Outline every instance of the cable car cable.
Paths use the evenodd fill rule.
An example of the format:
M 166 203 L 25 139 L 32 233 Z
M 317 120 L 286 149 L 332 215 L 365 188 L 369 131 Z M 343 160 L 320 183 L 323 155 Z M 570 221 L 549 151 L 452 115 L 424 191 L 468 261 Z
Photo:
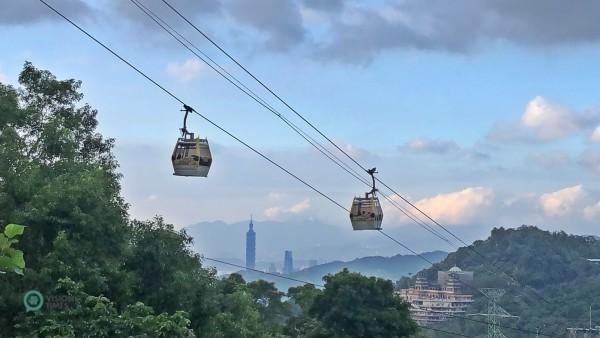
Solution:
M 59 11 L 44 0 L 38 0 L 47 7 L 72 25 L 102 47 L 156 86 L 168 95 L 180 103 L 185 105 L 185 103 L 171 92 L 151 78 L 138 68 L 129 62 L 109 47 L 97 39 L 81 27 L 64 15 Z M 308 187 L 319 194 L 346 211 L 350 211 L 334 200 L 294 174 L 269 158 L 234 135 L 209 119 L 195 110 L 194 111 L 196 114 L 220 130 L 244 145 L 251 150 Z M 343 152 L 339 147 L 328 138 L 323 135 L 328 140 Z M 394 240 L 396 243 L 401 244 L 404 248 L 405 246 L 398 241 Z
M 284 121 L 288 126 L 302 137 L 317 150 L 349 174 L 366 185 L 370 186 L 368 182 L 362 178 L 358 176 L 359 174 L 325 147 L 296 125 L 271 106 L 263 99 L 234 76 L 175 29 L 154 12 L 137 0 L 130 0 L 133 4 L 173 38 L 216 72 L 241 91 L 268 110 Z M 456 246 L 447 239 L 421 220 L 416 220 L 416 215 L 409 211 L 403 208 L 385 195 L 383 195 L 392 205 L 398 209 L 415 223 L 452 246 Z M 194 48 L 198 53 L 191 49 Z M 199 52 L 202 56 L 198 55 Z
M 280 118 L 293 130 L 297 133 L 316 149 L 341 168 L 357 179 L 367 184 L 365 180 L 358 176 L 358 173 L 348 166 L 323 146 L 276 110 L 244 84 L 188 40 L 171 26 L 163 20 L 160 17 L 137 0 L 130 0 L 133 4 L 182 45 L 221 76 L 241 91 L 265 108 Z M 198 54 L 187 45 L 181 40 L 185 41 L 198 51 Z M 206 59 L 211 61 L 210 63 Z
M 333 199 L 287 169 L 248 144 L 202 114 L 192 108 L 193 112 L 215 127 L 228 135 L 255 153 L 291 176 L 309 188 L 347 212 L 351 212 L 348 209 Z M 125 59 L 109 47 L 101 42 L 81 27 L 60 12 L 44 0 L 38 0 L 43 4 L 87 36 L 112 54 L 124 63 L 141 75 L 174 99 L 183 105 L 185 105 L 184 101 L 168 90 Z
M 187 106 L 181 99 L 164 87 L 159 84 L 139 69 L 122 57 L 109 47 L 98 40 L 84 29 L 68 18 L 59 11 L 50 5 L 44 0 L 38 0 L 69 23 L 83 33 L 112 54 L 127 65 L 177 101 L 186 106 Z M 325 194 L 280 165 L 248 144 L 203 115 L 194 109 L 190 107 L 193 112 L 214 126 L 251 150 L 291 176 L 324 197 L 344 210 L 348 212 L 350 211 Z M 383 234 L 408 250 L 414 253 L 432 264 L 433 263 L 406 246 L 380 230 Z
M 327 136 L 319 129 L 277 94 L 245 67 L 236 59 L 205 33 L 200 29 L 178 10 L 165 0 L 161 1 L 166 5 L 182 19 L 225 55 L 246 73 L 256 81 L 264 88 L 318 133 L 343 154 L 364 171 L 368 173 L 368 170 Z M 377 177 L 377 181 L 386 187 L 405 202 L 425 216 L 428 219 L 465 245 L 470 250 L 471 250 L 486 260 L 486 257 L 470 246 L 456 235 L 431 217 L 403 196 L 394 190 Z M 521 285 L 514 278 L 504 271 L 499 271 L 504 275 L 508 276 L 511 281 Z M 549 302 L 544 297 L 540 295 L 534 290 L 537 296 L 544 300 L 545 302 Z
M 165 0 L 161 0 L 182 19 L 188 23 L 193 28 L 237 65 L 246 73 L 261 85 L 265 89 L 275 97 L 289 109 L 293 112 L 322 136 L 347 157 L 363 170 L 366 172 L 369 170 L 359 163 L 345 151 L 317 128 L 309 121 L 278 95 L 233 57 L 211 38 L 201 30 L 186 17 L 182 14 L 167 1 Z

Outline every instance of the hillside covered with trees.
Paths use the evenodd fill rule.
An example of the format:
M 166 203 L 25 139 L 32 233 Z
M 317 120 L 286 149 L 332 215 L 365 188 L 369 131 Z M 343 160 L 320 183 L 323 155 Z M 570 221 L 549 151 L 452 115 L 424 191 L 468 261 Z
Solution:
M 118 166 L 112 151 L 115 140 L 105 138 L 97 132 L 96 109 L 81 103 L 80 81 L 59 79 L 27 62 L 19 78 L 19 90 L 0 83 L 0 225 L 6 229 L 0 238 L 0 337 L 341 337 L 358 336 L 381 337 L 405 337 L 417 333 L 417 325 L 409 318 L 407 305 L 393 296 L 392 282 L 345 271 L 327 277 L 323 289 L 308 285 L 292 289 L 286 294 L 264 280 L 246 283 L 240 275 L 233 274 L 224 279 L 217 278 L 214 270 L 203 268 L 200 257 L 191 251 L 192 238 L 184 231 L 175 231 L 173 226 L 160 217 L 145 221 L 129 219 L 127 202 L 122 199 Z M 39 290 L 47 302 L 40 308 L 27 311 L 23 304 L 23 294 L 30 290 Z M 32 305 L 43 305 L 37 299 Z
M 430 280 L 436 280 L 438 270 L 447 270 L 455 265 L 465 270 L 474 271 L 475 278 L 469 291 L 475 295 L 476 300 L 469 313 L 487 313 L 487 299 L 474 289 L 481 288 L 504 288 L 507 292 L 501 300 L 499 304 L 511 314 L 520 317 L 516 319 L 501 319 L 502 325 L 535 332 L 538 327 L 542 335 L 565 336 L 567 327 L 589 327 L 589 307 L 593 306 L 595 325 L 600 325 L 600 299 L 591 295 L 597 295 L 600 288 L 600 264 L 588 261 L 587 258 L 600 258 L 600 241 L 597 237 L 569 235 L 563 232 L 548 232 L 533 226 L 522 226 L 516 229 L 495 228 L 488 239 L 474 242 L 470 247 L 464 247 L 451 254 L 442 262 L 421 272 Z M 482 337 L 486 330 L 486 326 L 484 317 L 468 317 L 469 319 L 458 318 L 438 326 L 447 330 Z M 503 327 L 504 334 L 509 337 L 529 337 L 533 335 Z

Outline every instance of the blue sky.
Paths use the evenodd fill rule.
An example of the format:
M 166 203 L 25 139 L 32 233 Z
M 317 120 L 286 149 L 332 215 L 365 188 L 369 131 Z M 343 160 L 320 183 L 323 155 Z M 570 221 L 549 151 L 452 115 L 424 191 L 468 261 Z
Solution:
M 574 6 L 558 1 L 531 1 L 498 0 L 487 2 L 457 1 L 451 6 L 444 1 L 421 2 L 412 0 L 371 2 L 302 0 L 220 0 L 189 2 L 171 1 L 308 118 L 368 166 L 378 166 L 381 177 L 449 226 L 516 226 L 526 223 L 578 233 L 597 233 L 600 210 L 600 130 L 593 132 L 600 124 L 600 67 L 600 25 L 594 17 L 600 5 L 588 0 Z M 146 218 L 159 213 L 179 225 L 212 220 L 239 221 L 252 212 L 258 220 L 314 219 L 348 228 L 347 215 L 196 117 L 189 122 L 190 129 L 208 137 L 216 158 L 208 180 L 172 177 L 169 156 L 181 123 L 179 105 L 34 0 L 12 2 L 0 16 L 0 38 L 4 42 L 0 62 L 0 80 L 14 84 L 25 60 L 62 78 L 82 79 L 86 102 L 98 109 L 103 134 L 117 139 L 116 150 L 123 174 L 123 189 L 134 217 Z M 207 116 L 266 153 L 346 205 L 365 188 L 325 160 L 271 114 L 236 90 L 158 29 L 128 1 L 47 0 Z M 204 50 L 267 98 L 266 94 L 157 0 L 143 2 L 156 11 Z M 385 226 L 415 228 L 395 210 L 386 207 Z M 278 109 L 291 119 L 295 116 L 278 104 Z

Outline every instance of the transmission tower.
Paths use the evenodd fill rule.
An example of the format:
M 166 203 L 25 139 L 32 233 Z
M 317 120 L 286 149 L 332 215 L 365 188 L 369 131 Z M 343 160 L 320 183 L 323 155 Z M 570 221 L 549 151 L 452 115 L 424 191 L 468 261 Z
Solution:
M 498 304 L 499 300 L 505 293 L 505 289 L 488 288 L 484 288 L 479 290 L 483 294 L 487 297 L 488 301 L 488 309 L 487 313 L 470 314 L 473 316 L 482 316 L 487 317 L 488 327 L 488 331 L 487 338 L 507 338 L 502 332 L 500 328 L 499 323 L 500 319 L 505 318 L 519 318 L 510 314 Z

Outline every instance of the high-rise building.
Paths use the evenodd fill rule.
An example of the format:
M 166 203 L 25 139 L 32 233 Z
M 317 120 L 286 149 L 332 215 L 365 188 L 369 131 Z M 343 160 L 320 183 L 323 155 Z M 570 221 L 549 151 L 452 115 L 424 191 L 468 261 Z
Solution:
M 289 274 L 293 273 L 294 269 L 293 266 L 293 262 L 292 251 L 290 250 L 286 250 L 285 253 L 284 257 L 283 274 Z
M 256 261 L 256 234 L 253 228 L 253 221 L 251 216 L 249 225 L 249 229 L 246 234 L 246 267 L 250 269 L 254 269 Z

